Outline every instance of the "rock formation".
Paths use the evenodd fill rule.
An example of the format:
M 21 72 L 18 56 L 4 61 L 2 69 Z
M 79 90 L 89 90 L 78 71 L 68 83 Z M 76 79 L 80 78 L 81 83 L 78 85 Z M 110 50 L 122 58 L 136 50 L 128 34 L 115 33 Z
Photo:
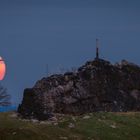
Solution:
M 94 60 L 88 62 L 77 70 L 77 72 L 68 72 L 62 75 L 61 74 L 55 75 L 49 76 L 51 77 L 44 78 L 36 83 L 34 87 L 29 89 L 25 89 L 22 103 L 19 106 L 18 111 L 20 115 L 24 118 L 36 118 L 40 120 L 44 120 L 52 117 L 54 113 L 71 114 L 77 115 L 80 114 L 92 112 L 103 111 L 119 112 L 126 111 L 140 111 L 140 67 L 134 64 L 128 62 L 124 60 L 120 63 L 114 65 L 107 61 L 100 59 Z

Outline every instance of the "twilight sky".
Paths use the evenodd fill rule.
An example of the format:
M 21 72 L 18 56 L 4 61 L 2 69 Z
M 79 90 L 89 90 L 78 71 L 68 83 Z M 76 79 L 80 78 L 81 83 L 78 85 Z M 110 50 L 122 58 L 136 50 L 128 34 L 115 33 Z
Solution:
M 95 42 L 96 38 L 100 38 L 100 45 L 101 57 L 114 63 L 122 59 L 126 59 L 135 63 L 140 64 L 139 56 L 140 50 L 140 0 L 0 0 L 0 56 L 2 56 L 6 62 L 7 66 L 7 74 L 5 78 L 1 83 L 3 85 L 8 89 L 8 93 L 11 94 L 13 103 L 16 104 L 20 103 L 23 93 L 24 88 L 31 87 L 35 84 L 36 81 L 46 75 L 46 65 L 48 64 L 50 73 L 59 72 L 60 68 L 70 69 L 72 66 L 77 67 L 83 64 L 88 60 L 94 59 L 95 55 Z

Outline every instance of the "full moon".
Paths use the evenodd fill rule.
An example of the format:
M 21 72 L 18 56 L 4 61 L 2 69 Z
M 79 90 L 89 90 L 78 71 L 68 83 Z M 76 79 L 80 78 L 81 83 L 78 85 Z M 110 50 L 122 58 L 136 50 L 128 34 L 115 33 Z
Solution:
M 2 57 L 0 57 L 0 80 L 3 80 L 5 76 L 6 70 L 6 66 L 4 60 L 3 61 Z

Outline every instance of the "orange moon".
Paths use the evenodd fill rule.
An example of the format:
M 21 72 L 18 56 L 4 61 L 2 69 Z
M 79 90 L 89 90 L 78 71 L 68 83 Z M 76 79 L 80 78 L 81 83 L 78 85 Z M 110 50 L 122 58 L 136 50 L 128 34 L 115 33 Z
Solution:
M 6 72 L 6 65 L 3 59 L 2 58 L 1 56 L 0 59 L 0 80 L 3 80 L 5 76 Z

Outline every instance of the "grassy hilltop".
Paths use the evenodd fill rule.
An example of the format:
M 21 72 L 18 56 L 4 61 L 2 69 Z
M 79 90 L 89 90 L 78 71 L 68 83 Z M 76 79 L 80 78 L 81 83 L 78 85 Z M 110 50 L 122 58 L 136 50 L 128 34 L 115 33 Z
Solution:
M 140 113 L 95 113 L 82 116 L 73 117 L 71 116 L 64 116 L 58 121 L 51 122 L 49 121 L 43 122 L 39 122 L 35 120 L 30 121 L 26 120 L 21 120 L 15 117 L 14 116 L 13 112 L 9 112 L 11 113 L 0 113 L 0 140 L 140 140 Z

